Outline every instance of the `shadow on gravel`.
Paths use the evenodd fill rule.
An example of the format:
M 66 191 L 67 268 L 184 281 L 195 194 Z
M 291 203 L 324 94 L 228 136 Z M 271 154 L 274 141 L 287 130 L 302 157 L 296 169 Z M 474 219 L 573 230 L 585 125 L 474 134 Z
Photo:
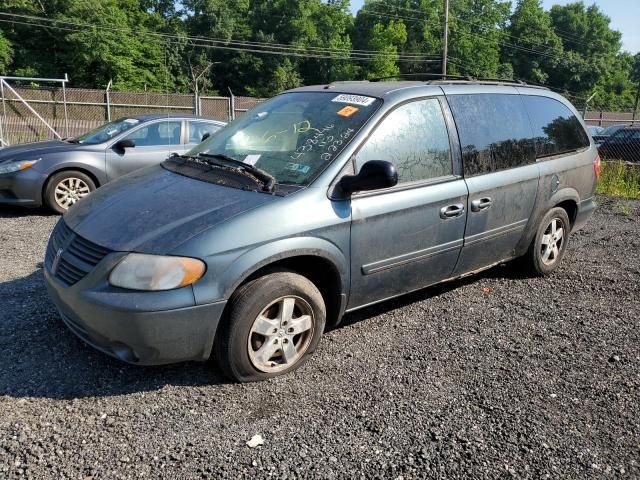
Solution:
M 485 279 L 510 279 L 514 280 L 528 278 L 527 274 L 514 262 L 510 262 L 505 264 L 501 264 L 483 272 L 460 279 L 432 286 L 383 302 L 362 309 L 346 315 L 340 324 L 335 329 L 339 329 L 382 314 L 398 309 L 403 308 L 413 303 L 426 300 L 456 289 L 466 285 L 475 283 Z
M 22 207 L 4 206 L 0 206 L 0 218 L 15 218 L 31 216 L 31 215 L 38 216 L 59 216 L 59 215 L 49 211 L 43 207 L 35 208 Z
M 102 397 L 160 390 L 166 386 L 179 385 L 195 386 L 220 384 L 225 381 L 214 372 L 211 364 L 194 362 L 167 366 L 151 367 L 132 366 L 111 358 L 89 347 L 71 333 L 62 323 L 55 307 L 48 298 L 41 269 L 26 277 L 0 284 L 0 396 L 69 399 L 80 397 Z
M 12 281 L 0 283 L 0 360 L 0 395 L 15 397 L 37 397 L 57 399 L 112 396 L 160 390 L 166 386 L 207 386 L 226 383 L 224 379 L 217 375 L 210 363 L 186 363 L 167 366 L 153 367 L 132 366 L 114 359 L 93 349 L 74 336 L 63 324 L 54 306 L 48 297 L 40 269 L 28 276 Z M 481 274 L 428 288 L 360 310 L 346 316 L 338 329 L 441 294 L 485 278 L 523 278 L 514 265 L 505 265 L 496 267 Z

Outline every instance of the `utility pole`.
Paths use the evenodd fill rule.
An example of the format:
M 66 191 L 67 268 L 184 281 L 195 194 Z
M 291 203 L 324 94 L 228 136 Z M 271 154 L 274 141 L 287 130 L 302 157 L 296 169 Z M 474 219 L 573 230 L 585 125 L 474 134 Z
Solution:
M 638 81 L 638 88 L 636 94 L 634 108 L 632 119 L 632 125 L 635 125 L 638 107 L 640 100 L 640 78 Z
M 444 78 L 447 74 L 447 67 L 448 45 L 448 39 L 449 17 L 449 0 L 444 0 L 445 9 L 444 26 L 443 50 L 442 67 L 442 74 Z

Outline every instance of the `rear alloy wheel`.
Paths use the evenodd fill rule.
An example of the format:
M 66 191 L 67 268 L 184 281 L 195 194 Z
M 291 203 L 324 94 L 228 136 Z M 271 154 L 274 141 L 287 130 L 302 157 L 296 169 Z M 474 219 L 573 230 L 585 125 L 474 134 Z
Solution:
M 535 237 L 527 253 L 523 259 L 529 270 L 535 275 L 542 276 L 547 275 L 554 271 L 559 265 L 564 255 L 569 238 L 571 226 L 567 213 L 563 208 L 556 207 L 547 212 L 541 222 Z
M 552 265 L 560 258 L 560 252 L 564 246 L 564 232 L 566 227 L 560 218 L 556 218 L 554 217 L 546 228 L 541 240 L 541 247 L 540 254 L 542 263 L 548 266 Z
M 305 277 L 289 271 L 284 271 L 265 275 L 249 282 L 239 288 L 230 299 L 227 314 L 216 335 L 213 354 L 218 366 L 226 376 L 236 381 L 244 382 L 261 380 L 287 373 L 299 368 L 315 350 L 325 327 L 326 313 L 324 301 L 317 287 Z
M 52 176 L 49 181 L 45 193 L 45 202 L 49 208 L 58 213 L 63 214 L 73 205 L 96 189 L 96 187 L 92 179 L 82 172 L 74 171 L 64 171 Z

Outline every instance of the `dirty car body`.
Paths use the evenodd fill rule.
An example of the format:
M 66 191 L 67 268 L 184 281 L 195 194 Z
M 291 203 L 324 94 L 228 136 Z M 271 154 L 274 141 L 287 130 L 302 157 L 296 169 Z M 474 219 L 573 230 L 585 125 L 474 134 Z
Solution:
M 71 209 L 57 225 L 50 240 L 45 261 L 46 285 L 66 324 L 77 335 L 100 350 L 131 363 L 154 364 L 207 359 L 211 355 L 231 366 L 224 371 L 237 380 L 255 380 L 294 369 L 303 355 L 312 351 L 325 325 L 337 324 L 346 312 L 528 255 L 540 274 L 550 273 L 560 260 L 570 232 L 581 227 L 593 211 L 598 162 L 596 150 L 574 108 L 562 97 L 544 89 L 505 83 L 432 81 L 428 82 L 340 83 L 296 89 L 263 103 L 182 158 L 176 158 L 114 181 Z M 165 290 L 145 291 L 113 285 L 114 271 L 133 254 L 202 261 L 201 275 L 193 283 Z M 276 292 L 259 300 L 266 306 L 250 310 L 258 288 Z M 221 150 L 238 158 L 225 160 L 205 157 Z M 262 171 L 277 180 L 271 188 L 259 176 Z M 248 171 L 235 172 L 237 160 L 251 166 Z M 308 287 L 286 286 L 292 277 Z M 273 341 L 271 358 L 264 354 L 267 343 Z M 288 321 L 306 327 L 284 328 Z M 245 330 L 236 326 L 250 316 Z

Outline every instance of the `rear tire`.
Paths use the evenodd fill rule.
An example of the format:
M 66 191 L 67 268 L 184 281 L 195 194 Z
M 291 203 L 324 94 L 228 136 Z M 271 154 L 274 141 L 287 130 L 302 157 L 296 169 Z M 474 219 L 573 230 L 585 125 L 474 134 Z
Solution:
M 543 276 L 548 275 L 558 268 L 565 253 L 568 244 L 571 226 L 567 212 L 563 208 L 555 207 L 550 210 L 543 218 L 539 225 L 536 235 L 528 251 L 522 259 L 524 265 L 530 273 L 536 276 Z
M 83 172 L 71 170 L 66 170 L 55 174 L 49 178 L 44 194 L 44 202 L 49 209 L 57 213 L 62 214 L 66 213 L 71 206 L 95 190 L 96 186 L 93 180 Z
M 225 376 L 237 382 L 259 381 L 291 372 L 300 367 L 316 349 L 324 329 L 326 321 L 326 310 L 322 295 L 314 284 L 305 277 L 292 272 L 285 271 L 265 275 L 243 285 L 234 293 L 229 302 L 228 312 L 216 336 L 213 354 L 217 365 Z

